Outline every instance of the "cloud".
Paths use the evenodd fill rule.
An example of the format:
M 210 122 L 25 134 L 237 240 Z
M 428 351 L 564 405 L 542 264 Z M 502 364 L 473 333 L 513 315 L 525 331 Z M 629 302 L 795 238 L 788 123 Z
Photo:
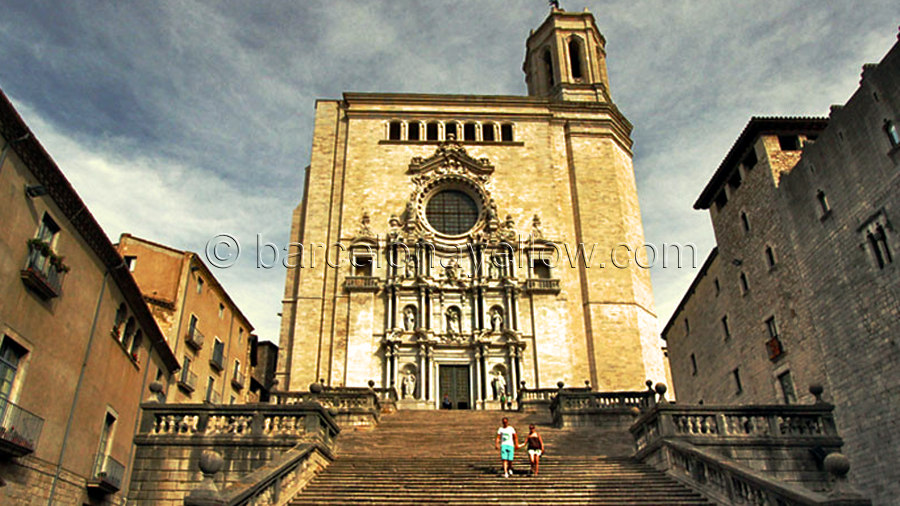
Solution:
M 344 90 L 521 95 L 526 92 L 521 68 L 526 37 L 547 15 L 544 1 L 484 2 L 219 2 L 172 0 L 141 3 L 75 1 L 62 3 L 13 2 L 0 20 L 0 82 L 112 238 L 126 231 L 199 253 L 214 234 L 227 231 L 252 246 L 257 233 L 278 245 L 287 241 L 291 212 L 302 196 L 302 171 L 309 161 L 315 98 L 339 98 Z M 634 125 L 634 163 L 647 240 L 653 243 L 697 243 L 701 262 L 715 242 L 707 215 L 690 206 L 751 115 L 826 115 L 830 104 L 844 102 L 856 88 L 861 64 L 878 60 L 894 42 L 900 9 L 894 1 L 812 3 L 803 1 L 757 2 L 586 1 L 606 39 L 613 99 Z M 251 255 L 217 275 L 265 339 L 277 340 L 284 270 L 257 269 Z M 693 278 L 694 269 L 656 269 L 652 271 L 659 321 L 663 325 Z

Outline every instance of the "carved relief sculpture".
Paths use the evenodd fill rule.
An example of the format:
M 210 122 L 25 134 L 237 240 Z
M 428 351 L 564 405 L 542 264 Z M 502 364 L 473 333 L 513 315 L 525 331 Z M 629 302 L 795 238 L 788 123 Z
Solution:
M 499 235 L 502 240 L 508 242 L 515 241 L 516 237 L 515 223 L 511 215 L 507 215 L 506 219 L 503 225 L 499 231 Z
M 543 233 L 541 227 L 541 221 L 538 215 L 536 213 L 533 219 L 531 237 L 532 240 L 543 240 L 544 238 Z
M 357 236 L 362 237 L 374 237 L 374 233 L 372 231 L 369 226 L 370 218 L 367 212 L 364 212 L 361 218 L 360 222 L 360 226 L 357 233 Z
M 445 267 L 445 277 L 450 281 L 456 281 L 459 276 L 459 266 L 454 258 L 451 257 Z
M 389 235 L 390 239 L 395 241 L 400 238 L 401 228 L 401 224 L 399 219 L 396 214 L 392 214 L 389 219 Z

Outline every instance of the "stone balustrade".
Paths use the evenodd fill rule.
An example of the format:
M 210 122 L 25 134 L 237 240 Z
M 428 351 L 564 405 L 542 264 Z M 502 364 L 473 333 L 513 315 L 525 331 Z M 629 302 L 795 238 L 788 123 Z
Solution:
M 340 431 L 339 425 L 328 409 L 317 402 L 298 401 L 288 404 L 200 405 L 147 403 L 142 406 L 143 412 L 137 435 L 134 440 L 136 446 L 129 499 L 142 504 L 181 505 L 188 492 L 194 490 L 202 478 L 197 466 L 199 454 L 213 449 L 224 457 L 224 468 L 216 480 L 219 485 L 227 488 L 273 462 L 282 462 L 284 453 L 302 444 L 312 445 L 316 448 L 315 469 L 322 468 L 331 459 L 330 452 Z
M 653 409 L 641 416 L 631 429 L 635 442 L 635 449 L 639 454 L 661 438 L 679 438 L 698 445 L 743 443 L 753 439 L 772 442 L 789 440 L 793 441 L 814 439 L 816 443 L 832 446 L 840 444 L 830 404 L 802 405 L 720 406 L 686 406 L 665 403 L 656 405 Z
M 371 426 L 377 424 L 382 410 L 382 398 L 383 394 L 389 402 L 391 398 L 389 392 L 377 392 L 373 388 L 359 387 L 347 387 L 327 388 L 320 385 L 311 385 L 311 392 L 273 392 L 273 399 L 278 405 L 285 406 L 306 403 L 316 403 L 324 407 L 335 419 L 342 426 Z
M 832 480 L 823 468 L 828 454 L 838 454 L 843 443 L 836 429 L 832 405 L 821 401 L 821 388 L 814 389 L 818 400 L 812 405 L 755 405 L 733 406 L 686 405 L 667 403 L 663 397 L 651 407 L 639 414 L 629 430 L 634 438 L 635 457 L 674 476 L 701 473 L 693 478 L 716 488 L 725 496 L 747 501 L 751 504 L 780 504 L 761 497 L 777 497 L 782 492 L 768 490 L 763 493 L 753 487 L 765 486 L 748 478 L 722 477 L 723 467 L 700 457 L 711 455 L 752 475 L 756 474 L 777 483 L 819 493 L 825 492 Z M 798 502 L 785 500 L 784 504 L 820 504 L 813 502 Z M 699 452 L 689 452 L 685 449 L 695 449 Z
M 532 412 L 539 412 L 549 409 L 553 400 L 560 391 L 560 387 L 552 388 L 544 388 L 530 389 L 526 387 L 524 381 L 517 392 L 517 403 L 519 411 Z M 581 387 L 577 388 L 563 388 L 568 392 L 591 392 L 590 388 L 586 387 Z
M 825 466 L 831 476 L 831 485 L 827 491 L 816 492 L 803 487 L 773 479 L 762 473 L 739 466 L 716 454 L 677 440 L 663 441 L 660 448 L 664 459 L 669 462 L 669 474 L 709 497 L 723 504 L 776 505 L 781 506 L 814 505 L 868 506 L 872 503 L 846 484 L 846 473 L 848 469 L 841 461 L 843 455 L 833 454 L 837 464 L 826 461 Z
M 300 443 L 260 468 L 237 481 L 221 492 L 216 484 L 216 475 L 225 465 L 224 459 L 217 453 L 204 455 L 199 462 L 199 466 L 204 475 L 204 481 L 187 496 L 184 501 L 185 506 L 266 506 L 284 505 L 296 495 L 315 475 L 326 467 L 334 458 L 330 450 L 317 443 Z
M 550 410 L 556 427 L 562 427 L 583 426 L 588 425 L 624 429 L 632 424 L 634 410 L 647 410 L 654 404 L 654 392 L 648 391 L 594 392 L 583 389 L 560 389 L 550 404 Z

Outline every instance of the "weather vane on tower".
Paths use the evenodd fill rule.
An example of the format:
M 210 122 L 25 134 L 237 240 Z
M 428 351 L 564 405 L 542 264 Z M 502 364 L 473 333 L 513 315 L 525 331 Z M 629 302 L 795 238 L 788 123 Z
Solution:
M 548 2 L 551 7 L 551 8 L 559 10 L 560 9 L 561 9 L 559 2 L 559 0 L 549 0 L 549 2 Z

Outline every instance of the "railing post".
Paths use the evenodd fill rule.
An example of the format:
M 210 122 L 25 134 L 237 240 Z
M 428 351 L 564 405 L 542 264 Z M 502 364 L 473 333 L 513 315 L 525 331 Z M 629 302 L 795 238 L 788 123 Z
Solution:
M 220 454 L 211 450 L 205 450 L 201 455 L 199 463 L 200 470 L 203 474 L 203 479 L 201 483 L 184 498 L 184 506 L 221 506 L 226 504 L 226 503 L 216 485 L 214 479 L 215 475 L 221 470 L 224 464 L 224 460 Z

